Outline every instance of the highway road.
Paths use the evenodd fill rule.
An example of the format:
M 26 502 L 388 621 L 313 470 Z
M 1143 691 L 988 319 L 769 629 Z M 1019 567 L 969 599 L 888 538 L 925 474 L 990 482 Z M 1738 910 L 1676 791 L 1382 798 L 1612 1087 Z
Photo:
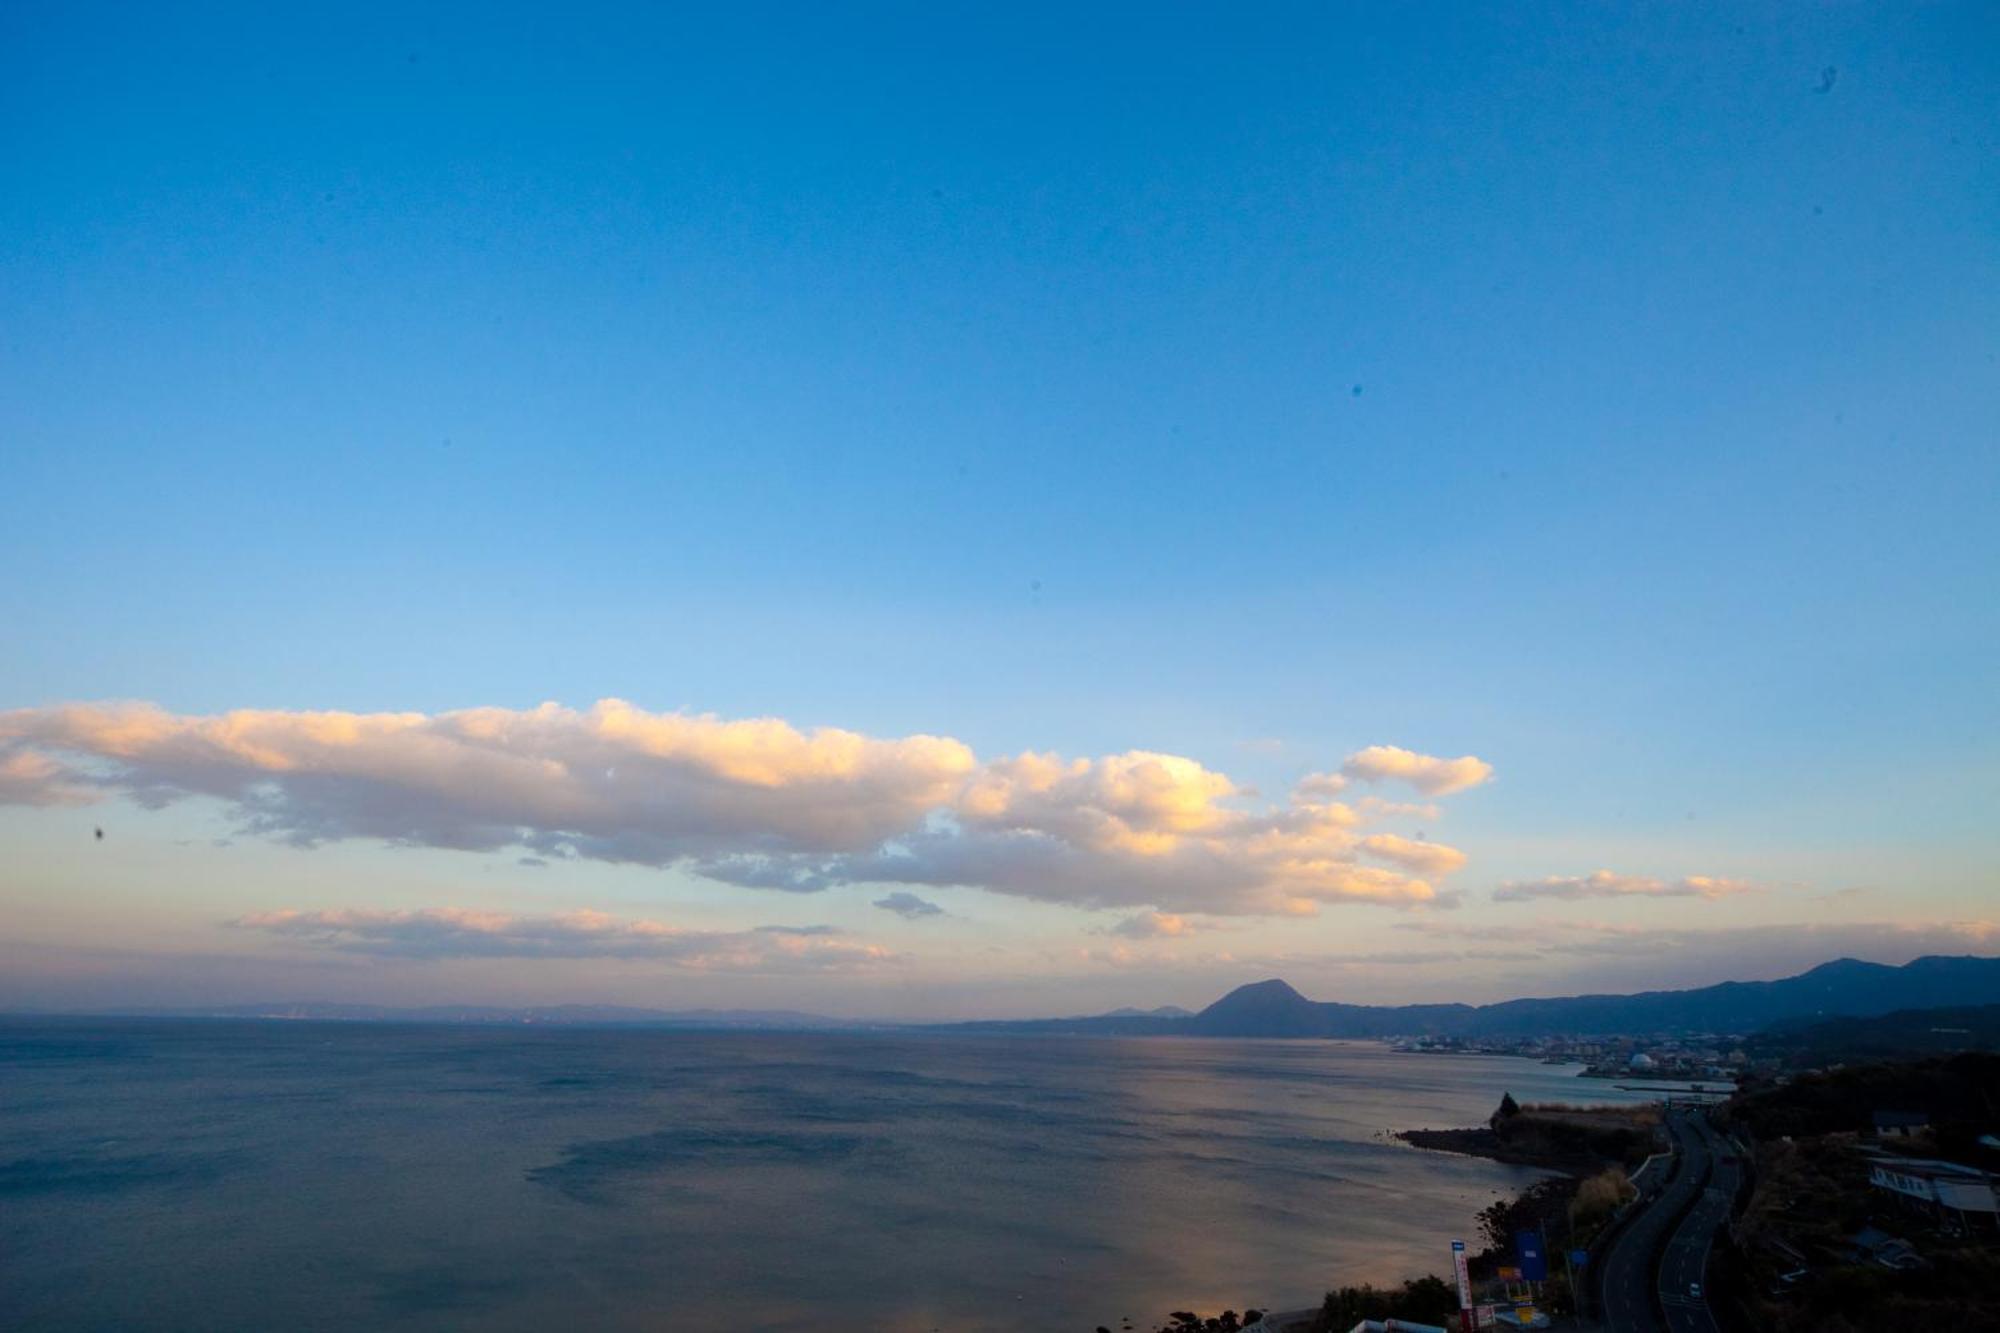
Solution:
M 1693 1118 L 1689 1126 L 1702 1143 L 1712 1165 L 1705 1187 L 1668 1241 L 1659 1266 L 1659 1295 L 1670 1333 L 1719 1333 L 1708 1304 L 1706 1267 L 1714 1236 L 1729 1220 L 1743 1168 L 1734 1149 L 1713 1132 L 1704 1119 Z
M 1678 1239 L 1677 1221 L 1702 1193 L 1710 1175 L 1711 1148 L 1705 1124 L 1698 1124 L 1699 1115 L 1683 1110 L 1668 1110 L 1667 1126 L 1675 1147 L 1674 1171 L 1657 1195 L 1629 1220 L 1602 1261 L 1601 1314 L 1610 1333 L 1667 1333 L 1661 1317 L 1660 1281 L 1654 1260 L 1673 1238 Z

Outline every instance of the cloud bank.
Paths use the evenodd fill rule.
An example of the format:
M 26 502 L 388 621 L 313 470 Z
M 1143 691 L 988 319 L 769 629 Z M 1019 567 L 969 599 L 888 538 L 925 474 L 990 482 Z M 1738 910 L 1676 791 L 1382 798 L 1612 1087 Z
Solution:
M 366 910 L 274 911 L 242 917 L 230 924 L 344 952 L 405 959 L 486 958 L 614 958 L 651 960 L 692 971 L 840 971 L 864 969 L 892 961 L 896 955 L 883 947 L 846 940 L 833 927 L 763 927 L 731 932 L 689 930 L 641 919 L 623 919 L 590 910 L 547 916 L 524 916 L 457 908 L 434 908 L 411 911 Z
M 687 868 L 720 882 L 805 893 L 843 884 L 962 886 L 1074 905 L 1233 914 L 1313 914 L 1325 903 L 1422 904 L 1441 900 L 1433 881 L 1464 864 L 1455 849 L 1355 831 L 1364 816 L 1330 796 L 1345 781 L 1401 781 L 1432 797 L 1462 790 L 1490 778 L 1491 766 L 1470 756 L 1447 760 L 1382 745 L 1356 752 L 1337 774 L 1308 777 L 1281 802 L 1258 802 L 1229 777 L 1182 756 L 1140 750 L 1085 759 L 1033 752 L 982 760 L 959 740 L 925 734 L 885 740 L 831 727 L 805 731 L 781 720 L 649 712 L 615 699 L 586 708 L 474 709 L 434 714 L 245 710 L 213 716 L 180 716 L 146 703 L 68 706 L 0 712 L 0 802 L 49 804 L 122 794 L 150 808 L 197 796 L 233 806 L 247 831 L 307 846 L 344 839 Z
M 1671 897 L 1698 898 L 1711 901 L 1754 891 L 1755 886 L 1747 881 L 1702 875 L 1687 876 L 1671 882 L 1644 876 L 1620 875 L 1608 870 L 1600 870 L 1584 876 L 1550 877 L 1538 880 L 1507 882 L 1494 892 L 1493 899 L 1499 902 L 1530 901 L 1540 899 L 1576 900 L 1588 898 Z
M 1984 919 L 1952 921 L 1814 920 L 1740 926 L 1646 926 L 1587 919 L 1566 913 L 1517 926 L 1421 923 L 1426 940 L 1439 937 L 1524 948 L 1541 957 L 1532 970 L 1519 973 L 1545 994 L 1594 990 L 1626 994 L 1650 988 L 1682 989 L 1731 980 L 1762 979 L 1792 975 L 1837 957 L 1853 957 L 1896 965 L 1925 954 L 1989 954 L 2000 941 L 2000 923 Z M 1519 994 L 1503 974 L 1495 995 Z

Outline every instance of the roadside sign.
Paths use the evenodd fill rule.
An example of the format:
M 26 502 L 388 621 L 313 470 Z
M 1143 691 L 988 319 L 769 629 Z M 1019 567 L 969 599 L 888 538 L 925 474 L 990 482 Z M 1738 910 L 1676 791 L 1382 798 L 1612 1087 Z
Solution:
M 1581 1268 L 1587 1266 L 1589 1255 L 1587 1251 L 1582 1249 L 1574 1249 L 1569 1252 L 1569 1260 L 1573 1267 Z
M 1454 1270 L 1457 1284 L 1460 1309 L 1467 1310 L 1473 1308 L 1465 1242 L 1461 1240 L 1453 1240 L 1451 1244 Z
M 1516 1248 L 1522 1275 L 1526 1280 L 1539 1282 L 1547 1280 L 1548 1275 L 1545 1251 L 1542 1238 L 1538 1232 L 1523 1231 L 1516 1234 Z

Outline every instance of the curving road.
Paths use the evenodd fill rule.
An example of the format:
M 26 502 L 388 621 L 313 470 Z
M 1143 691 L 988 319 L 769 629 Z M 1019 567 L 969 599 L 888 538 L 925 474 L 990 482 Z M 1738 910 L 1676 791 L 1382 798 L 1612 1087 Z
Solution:
M 1643 1203 L 1604 1257 L 1600 1308 L 1610 1333 L 1663 1333 L 1698 1328 L 1706 1333 L 1714 1324 L 1667 1323 L 1662 1320 L 1663 1307 L 1669 1322 L 1684 1308 L 1707 1318 L 1706 1306 L 1699 1302 L 1687 1307 L 1688 1282 L 1698 1282 L 1706 1257 L 1706 1244 L 1691 1252 L 1683 1248 L 1682 1214 L 1692 1221 L 1696 1204 L 1707 1205 L 1706 1189 L 1712 1169 L 1712 1133 L 1698 1113 L 1669 1108 L 1666 1123 L 1674 1145 L 1674 1172 L 1657 1194 Z M 1655 1265 L 1663 1254 L 1668 1260 L 1695 1261 L 1694 1274 L 1682 1283 L 1675 1306 L 1666 1306 L 1663 1295 L 1670 1270 L 1670 1264 Z M 1727 1218 L 1727 1200 L 1734 1195 L 1725 1195 L 1723 1217 Z M 1702 1236 L 1712 1235 L 1712 1226 Z
M 1743 1169 L 1734 1149 L 1716 1135 L 1703 1118 L 1694 1117 L 1690 1126 L 1708 1154 L 1711 1166 L 1705 1186 L 1668 1241 L 1659 1266 L 1659 1296 L 1670 1333 L 1718 1333 L 1718 1326 L 1707 1303 L 1707 1263 L 1714 1236 L 1729 1220 Z

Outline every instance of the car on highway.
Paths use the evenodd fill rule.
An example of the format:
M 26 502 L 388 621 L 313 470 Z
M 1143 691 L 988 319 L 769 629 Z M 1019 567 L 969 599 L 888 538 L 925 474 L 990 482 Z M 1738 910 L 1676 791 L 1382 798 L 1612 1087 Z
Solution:
M 1700 1282 L 1690 1283 L 1688 1294 L 1690 1298 L 1700 1299 L 1702 1295 L 1702 1290 Z

